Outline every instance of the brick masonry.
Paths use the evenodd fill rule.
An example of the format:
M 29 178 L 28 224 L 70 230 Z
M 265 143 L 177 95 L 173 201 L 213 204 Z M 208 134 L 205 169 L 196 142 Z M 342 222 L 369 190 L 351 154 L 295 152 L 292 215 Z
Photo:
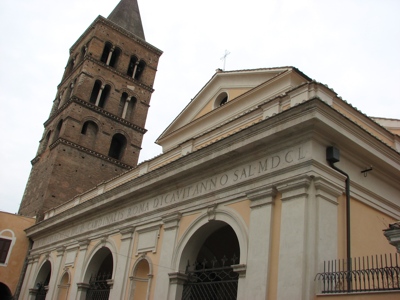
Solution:
M 128 32 L 102 17 L 98 17 L 70 49 L 70 56 L 48 119 L 45 123 L 45 128 L 36 156 L 32 161 L 32 169 L 18 213 L 28 216 L 36 216 L 40 222 L 45 211 L 62 204 L 79 194 L 136 166 L 138 162 L 150 101 L 159 58 L 162 52 L 141 39 Z M 103 106 L 90 102 L 96 81 L 100 81 L 102 85 L 107 85 L 109 90 Z M 106 42 L 120 50 L 117 61 L 112 67 L 101 61 Z M 134 79 L 126 73 L 132 56 L 136 56 L 137 60 L 145 62 L 145 67 L 139 79 Z M 125 145 L 119 148 L 119 157 L 109 157 L 110 146 L 116 134 L 124 137 Z M 125 102 L 121 99 L 124 92 L 131 98 L 125 117 L 122 113 Z

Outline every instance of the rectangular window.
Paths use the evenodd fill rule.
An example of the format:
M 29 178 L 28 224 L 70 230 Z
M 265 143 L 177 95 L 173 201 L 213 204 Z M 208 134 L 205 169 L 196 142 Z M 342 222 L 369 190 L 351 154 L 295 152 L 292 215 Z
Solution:
M 10 248 L 11 242 L 11 240 L 7 239 L 0 238 L 0 263 L 4 264 L 6 261 L 8 253 Z

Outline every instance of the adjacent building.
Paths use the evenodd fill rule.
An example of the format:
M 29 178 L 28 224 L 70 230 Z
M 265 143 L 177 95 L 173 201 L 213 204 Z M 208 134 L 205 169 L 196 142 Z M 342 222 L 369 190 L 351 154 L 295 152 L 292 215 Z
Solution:
M 0 293 L 1 299 L 12 299 L 12 296 L 16 294 L 17 290 L 21 287 L 20 274 L 24 272 L 26 267 L 26 258 L 31 245 L 31 243 L 27 237 L 24 230 L 29 227 L 35 224 L 36 219 L 0 211 Z
M 42 220 L 25 231 L 33 242 L 19 299 L 42 297 L 49 299 L 112 299 L 323 299 L 350 298 L 361 293 L 365 299 L 397 299 L 400 295 L 398 255 L 381 231 L 400 219 L 400 151 L 399 120 L 370 118 L 341 99 L 333 90 L 309 77 L 293 66 L 231 71 L 218 70 L 166 129 L 156 141 L 164 150 L 158 157 L 136 165 L 158 59 L 162 52 L 145 41 L 143 31 L 135 32 L 140 18 L 136 1 L 122 0 L 109 18 L 98 17 L 71 49 L 71 58 L 59 90 L 65 90 L 56 100 L 36 159 L 20 211 L 28 215 L 40 214 Z M 42 173 L 46 175 L 42 186 L 36 177 Z M 38 212 L 34 203 L 40 203 Z

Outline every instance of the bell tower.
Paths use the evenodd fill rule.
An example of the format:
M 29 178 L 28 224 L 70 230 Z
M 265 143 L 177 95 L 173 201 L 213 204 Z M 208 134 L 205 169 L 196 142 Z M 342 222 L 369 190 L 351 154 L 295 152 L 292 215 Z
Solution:
M 138 162 L 143 136 L 146 132 L 145 125 L 159 58 L 163 52 L 146 42 L 144 34 L 137 0 L 121 0 L 107 19 L 100 15 L 79 38 L 70 49 L 70 56 L 61 81 L 57 88 L 57 93 L 48 119 L 44 124 L 44 132 L 35 158 L 31 161 L 32 168 L 18 213 L 27 216 L 37 216 L 38 220 L 42 220 L 44 211 L 62 204 L 77 195 L 136 166 Z

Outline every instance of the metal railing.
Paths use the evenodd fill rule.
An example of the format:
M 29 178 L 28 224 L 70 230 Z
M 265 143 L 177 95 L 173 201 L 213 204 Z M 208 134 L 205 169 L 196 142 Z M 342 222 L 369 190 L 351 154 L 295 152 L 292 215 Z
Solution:
M 381 291 L 400 290 L 400 279 L 399 254 L 385 254 L 366 257 L 352 258 L 349 262 L 351 265 L 351 271 L 348 273 L 348 266 L 345 259 L 339 260 L 324 261 L 324 271 L 316 275 L 315 279 L 320 281 L 322 286 L 322 293 L 336 293 L 359 292 Z
M 88 289 L 86 295 L 86 300 L 107 300 L 109 299 L 110 287 L 107 281 L 111 278 L 111 274 L 104 273 L 100 274 L 100 273 L 96 275 L 92 275 L 89 282 L 90 287 Z
M 228 260 L 225 255 L 222 259 L 218 260 L 214 257 L 214 259 L 210 261 L 204 260 L 200 263 L 196 262 L 191 269 L 188 263 L 186 272 L 187 280 L 183 288 L 182 300 L 200 300 L 207 299 L 230 300 L 235 300 L 237 296 L 238 280 L 239 274 L 233 271 L 233 269 L 228 261 L 232 261 L 233 265 L 238 258 L 234 255 L 232 259 Z

